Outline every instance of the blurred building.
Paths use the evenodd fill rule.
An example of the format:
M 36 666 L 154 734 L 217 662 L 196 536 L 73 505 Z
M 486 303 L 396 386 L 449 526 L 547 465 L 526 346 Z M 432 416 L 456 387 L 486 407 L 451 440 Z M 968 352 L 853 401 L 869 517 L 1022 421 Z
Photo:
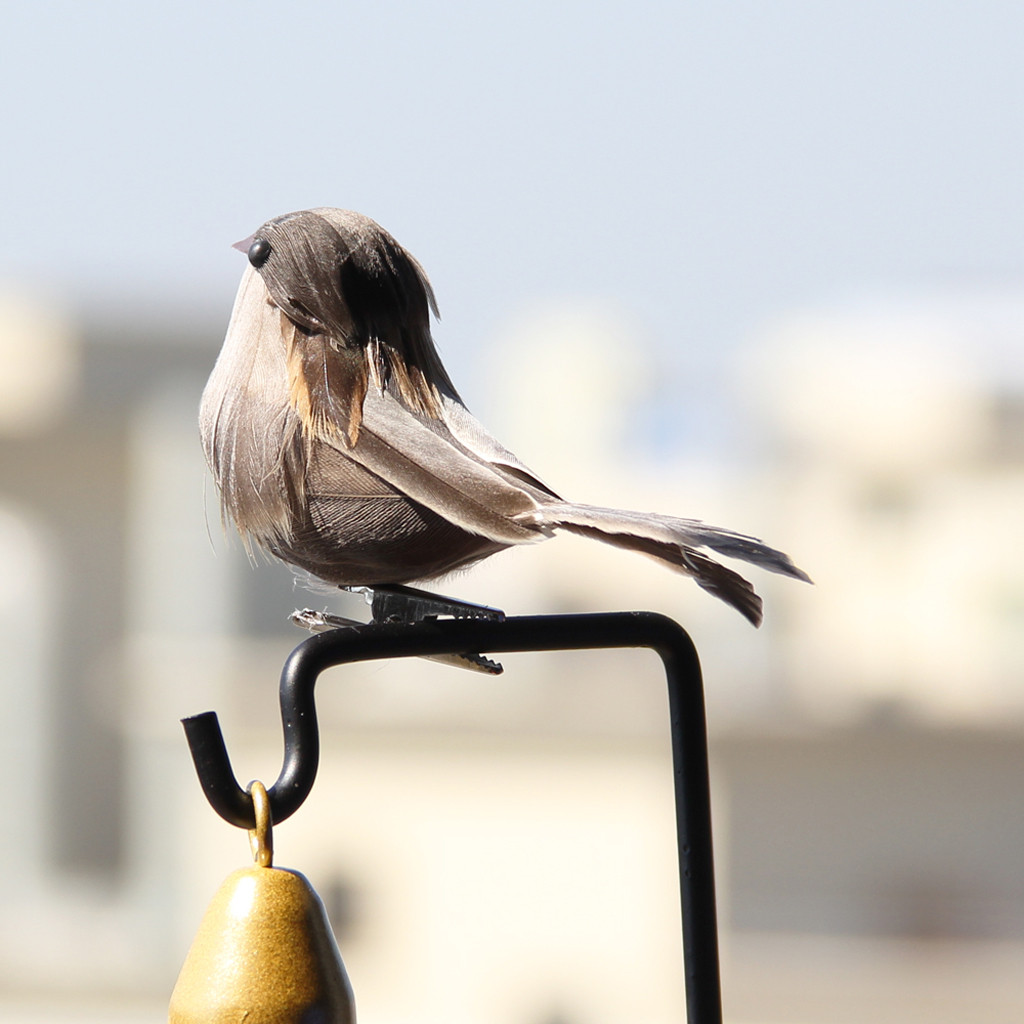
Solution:
M 813 596 L 799 595 L 799 616 L 788 629 L 786 678 L 801 706 L 817 716 L 846 718 L 872 712 L 903 714 L 937 723 L 1000 725 L 1023 716 L 1024 550 L 1017 537 L 1024 492 L 1024 300 L 989 295 L 867 307 L 791 318 L 768 335 L 747 364 L 748 393 L 758 406 L 785 499 L 776 507 L 794 525 L 818 584 Z
M 643 344 L 604 310 L 553 310 L 510 327 L 516 360 L 491 375 L 502 384 L 482 419 L 543 476 L 579 500 L 688 514 L 759 535 L 788 550 L 817 580 L 814 588 L 758 576 L 768 613 L 760 634 L 691 584 L 642 559 L 572 537 L 499 555 L 442 589 L 519 613 L 651 607 L 682 621 L 698 643 L 708 684 L 727 1016 L 735 1021 L 1019 1020 L 1024 1004 L 1018 957 L 1024 952 L 1024 821 L 1015 792 L 1024 762 L 1024 555 L 1014 533 L 1024 482 L 1023 301 L 986 298 L 796 316 L 767 333 L 743 358 L 743 430 L 760 448 L 747 458 L 649 457 L 636 424 L 663 424 L 676 414 L 630 416 L 656 392 L 657 372 L 637 358 Z M 246 836 L 217 819 L 201 797 L 177 718 L 218 710 L 238 777 L 272 782 L 281 763 L 276 674 L 300 635 L 284 620 L 297 604 L 359 612 L 357 600 L 295 591 L 287 569 L 247 563 L 238 544 L 224 540 L 198 443 L 194 413 L 224 325 L 180 322 L 155 310 L 78 322 L 56 316 L 45 298 L 15 295 L 0 307 L 3 411 L 0 415 L 0 688 L 0 752 L 9 793 L 0 834 L 0 867 L 11 881 L 0 925 L 0 1015 L 6 1021 L 158 1020 L 204 905 L 224 875 L 248 859 Z M 365 1021 L 523 1024 L 660 1023 L 684 1018 L 666 702 L 657 659 L 639 651 L 505 657 L 506 673 L 495 680 L 418 661 L 337 669 L 317 687 L 324 736 L 321 774 L 307 805 L 277 831 L 277 862 L 305 871 L 326 899 Z

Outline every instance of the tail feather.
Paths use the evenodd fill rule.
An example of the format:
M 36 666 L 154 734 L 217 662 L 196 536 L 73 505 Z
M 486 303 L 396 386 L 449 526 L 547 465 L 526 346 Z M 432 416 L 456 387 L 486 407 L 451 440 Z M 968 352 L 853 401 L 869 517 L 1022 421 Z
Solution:
M 762 620 L 762 601 L 747 580 L 697 549 L 702 548 L 745 561 L 773 572 L 810 582 L 810 578 L 783 553 L 754 538 L 693 520 L 561 502 L 549 502 L 531 514 L 534 524 L 543 529 L 567 531 L 596 538 L 623 548 L 643 553 L 693 577 L 702 588 L 733 606 L 757 627 Z

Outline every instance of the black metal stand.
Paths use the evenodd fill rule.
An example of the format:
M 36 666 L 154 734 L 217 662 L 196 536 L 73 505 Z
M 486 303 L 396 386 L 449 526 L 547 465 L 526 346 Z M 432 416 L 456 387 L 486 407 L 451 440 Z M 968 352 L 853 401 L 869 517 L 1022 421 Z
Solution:
M 689 635 L 673 620 L 654 613 L 624 612 L 604 614 L 514 617 L 503 620 L 459 619 L 430 620 L 412 624 L 372 624 L 322 633 L 305 640 L 291 653 L 282 670 L 280 693 L 285 746 L 284 766 L 268 794 L 274 824 L 293 814 L 311 790 L 318 768 L 319 742 L 314 695 L 315 682 L 324 669 L 352 662 L 388 658 L 472 652 L 505 652 L 642 647 L 653 649 L 662 659 L 668 683 L 673 756 L 687 1010 L 689 1024 L 722 1024 L 704 697 L 698 656 Z M 214 711 L 182 720 L 195 766 L 208 801 L 224 819 L 241 828 L 255 827 L 252 799 L 236 781 Z

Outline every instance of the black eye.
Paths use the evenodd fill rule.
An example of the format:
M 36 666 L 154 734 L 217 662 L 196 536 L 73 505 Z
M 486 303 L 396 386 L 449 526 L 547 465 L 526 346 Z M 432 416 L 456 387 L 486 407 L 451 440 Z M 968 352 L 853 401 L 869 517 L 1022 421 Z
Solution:
M 271 255 L 272 248 L 270 242 L 261 238 L 256 238 L 249 247 L 247 253 L 248 259 L 253 268 L 258 269 L 264 265 Z

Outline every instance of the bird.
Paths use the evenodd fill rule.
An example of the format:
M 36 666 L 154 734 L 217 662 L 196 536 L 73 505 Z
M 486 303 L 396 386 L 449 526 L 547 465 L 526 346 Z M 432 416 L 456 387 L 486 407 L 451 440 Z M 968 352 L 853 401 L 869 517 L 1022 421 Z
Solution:
M 784 554 L 756 538 L 691 519 L 590 505 L 565 500 L 487 431 L 464 405 L 441 360 L 431 334 L 431 315 L 439 317 L 435 294 L 421 265 L 379 223 L 354 211 L 321 207 L 275 216 L 236 246 L 248 256 L 224 341 L 202 397 L 199 417 L 202 446 L 221 497 L 223 518 L 234 523 L 251 555 L 258 548 L 331 586 L 369 588 L 437 580 L 511 546 L 540 542 L 562 532 L 594 539 L 644 555 L 694 580 L 703 589 L 733 606 L 755 626 L 762 622 L 762 602 L 749 581 L 712 557 L 718 554 L 809 583 L 809 577 Z

